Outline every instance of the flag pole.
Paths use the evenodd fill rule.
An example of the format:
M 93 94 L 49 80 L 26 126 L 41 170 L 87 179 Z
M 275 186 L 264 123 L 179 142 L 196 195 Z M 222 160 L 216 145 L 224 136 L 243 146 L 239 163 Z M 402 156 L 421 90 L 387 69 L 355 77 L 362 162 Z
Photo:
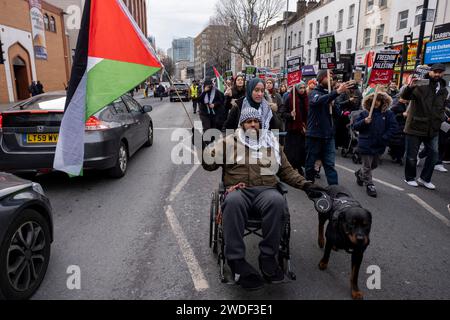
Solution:
M 184 109 L 192 127 L 194 130 L 194 124 L 184 103 L 181 97 L 176 89 L 175 90 L 175 91 L 179 99 L 182 104 L 183 108 Z M 172 79 L 165 68 L 163 68 L 164 71 L 167 76 L 172 87 L 174 87 L 174 83 Z

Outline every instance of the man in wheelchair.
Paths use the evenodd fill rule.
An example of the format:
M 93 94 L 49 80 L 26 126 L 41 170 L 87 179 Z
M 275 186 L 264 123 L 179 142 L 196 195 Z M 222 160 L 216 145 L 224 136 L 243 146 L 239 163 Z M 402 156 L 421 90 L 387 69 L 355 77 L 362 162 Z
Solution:
M 222 205 L 225 251 L 225 256 L 237 283 L 246 289 L 253 290 L 262 287 L 264 283 L 260 273 L 253 268 L 245 259 L 245 252 L 244 231 L 251 212 L 260 215 L 263 239 L 260 243 L 259 267 L 265 280 L 271 283 L 278 283 L 284 280 L 284 274 L 277 261 L 283 223 L 283 218 L 286 208 L 286 201 L 277 188 L 279 180 L 306 192 L 321 191 L 325 189 L 308 181 L 291 166 L 279 144 L 278 140 L 270 130 L 261 130 L 261 117 L 259 111 L 253 108 L 247 108 L 242 110 L 240 118 L 240 127 L 233 134 L 221 139 L 206 148 L 203 153 L 203 166 L 205 170 L 214 171 L 223 166 L 223 181 L 226 188 L 226 196 Z

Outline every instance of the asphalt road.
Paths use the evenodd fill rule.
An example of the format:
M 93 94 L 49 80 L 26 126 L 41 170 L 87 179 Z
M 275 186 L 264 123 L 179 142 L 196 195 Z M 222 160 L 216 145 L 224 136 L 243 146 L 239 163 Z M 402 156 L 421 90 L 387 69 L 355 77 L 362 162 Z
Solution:
M 152 116 L 156 127 L 154 147 L 143 149 L 131 159 L 128 174 L 122 180 L 112 180 L 101 174 L 93 174 L 80 178 L 70 179 L 59 173 L 37 177 L 51 199 L 54 210 L 55 237 L 49 269 L 43 284 L 33 299 L 243 299 L 349 299 L 350 256 L 344 252 L 332 253 L 329 269 L 322 273 L 317 266 L 323 253 L 317 246 L 317 215 L 302 191 L 290 189 L 288 197 L 293 231 L 291 238 L 293 267 L 297 275 L 297 280 L 277 285 L 267 285 L 258 292 L 244 292 L 239 287 L 220 283 L 216 259 L 208 247 L 210 193 L 218 186 L 220 174 L 207 172 L 198 166 L 171 163 L 172 148 L 179 142 L 170 140 L 176 128 L 190 128 L 189 123 L 180 103 L 169 103 L 167 99 L 162 103 L 154 99 L 145 100 L 144 104 L 153 104 Z M 433 181 L 439 188 L 435 191 L 407 187 L 402 179 L 403 168 L 386 159 L 373 176 L 383 182 L 376 182 L 380 196 L 376 199 L 369 198 L 363 189 L 357 186 L 352 171 L 358 168 L 350 160 L 337 157 L 340 183 L 348 188 L 359 201 L 373 213 L 371 244 L 365 254 L 360 275 L 360 286 L 367 299 L 450 299 L 450 227 L 444 223 L 450 219 L 446 206 L 450 201 L 450 174 L 436 173 Z M 369 266 L 378 266 L 381 271 L 381 289 L 369 290 L 365 284 L 369 276 L 366 271 Z M 78 266 L 81 271 L 81 290 L 68 290 L 68 266 Z M 247 249 L 250 262 L 256 264 L 258 240 L 249 237 Z

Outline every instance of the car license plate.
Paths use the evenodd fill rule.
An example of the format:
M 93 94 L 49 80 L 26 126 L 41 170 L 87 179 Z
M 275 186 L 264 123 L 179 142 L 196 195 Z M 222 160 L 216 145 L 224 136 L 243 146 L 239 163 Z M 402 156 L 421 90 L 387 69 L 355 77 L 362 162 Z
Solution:
M 27 143 L 32 144 L 56 144 L 58 140 L 58 134 L 27 134 Z

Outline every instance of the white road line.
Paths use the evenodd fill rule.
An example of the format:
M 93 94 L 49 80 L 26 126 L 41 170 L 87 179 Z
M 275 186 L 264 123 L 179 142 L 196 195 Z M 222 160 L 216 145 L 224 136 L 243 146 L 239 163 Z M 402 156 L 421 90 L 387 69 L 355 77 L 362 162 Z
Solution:
M 209 285 L 198 262 L 190 245 L 188 241 L 185 236 L 180 224 L 174 212 L 172 207 L 169 205 L 166 210 L 166 215 L 175 236 L 184 258 L 186 262 L 193 281 L 196 290 L 200 292 L 209 289 Z
M 404 192 L 406 190 L 395 185 L 389 183 L 382 180 L 377 179 L 373 179 L 373 181 L 377 182 L 391 188 L 395 190 Z M 353 173 L 355 173 L 355 171 L 344 166 L 336 164 L 335 166 L 346 171 Z
M 172 191 L 169 196 L 167 201 L 169 202 L 169 203 L 173 201 L 178 194 L 184 187 L 188 182 L 191 177 L 200 166 L 198 165 L 194 165 L 191 169 L 179 183 Z
M 408 194 L 408 196 L 414 200 L 420 205 L 446 225 L 448 227 L 450 227 L 450 220 L 449 220 L 433 208 L 424 201 L 421 198 L 414 194 Z

